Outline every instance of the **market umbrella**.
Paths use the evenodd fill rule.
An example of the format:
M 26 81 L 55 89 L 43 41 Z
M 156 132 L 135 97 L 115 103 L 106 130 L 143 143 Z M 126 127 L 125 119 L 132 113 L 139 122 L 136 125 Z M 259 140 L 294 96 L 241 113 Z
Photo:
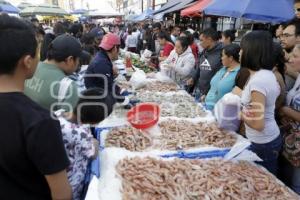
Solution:
M 35 15 L 52 16 L 64 16 L 69 14 L 63 9 L 55 5 L 45 4 L 40 4 L 42 5 L 34 6 L 30 6 L 24 9 L 20 12 L 20 16 L 31 16 Z
M 199 1 L 195 4 L 182 10 L 181 11 L 181 16 L 187 16 L 189 17 L 200 16 L 200 13 L 202 13 L 204 8 L 205 8 L 213 1 L 211 0 L 197 0 Z
M 133 21 L 143 21 L 147 19 L 151 18 L 154 11 L 151 9 L 149 8 L 146 10 L 140 15 L 133 19 Z
M 214 0 L 209 6 L 204 9 L 206 15 L 211 15 L 231 17 L 240 18 L 245 18 L 251 20 L 260 22 L 275 23 L 279 23 L 287 21 L 293 18 L 294 16 L 293 4 L 293 0 L 271 0 L 273 1 L 267 0 Z
M 15 7 L 11 4 L 8 2 L 1 0 L 0 1 L 0 12 L 11 13 L 12 13 L 16 14 L 20 12 L 20 10 L 19 9 Z

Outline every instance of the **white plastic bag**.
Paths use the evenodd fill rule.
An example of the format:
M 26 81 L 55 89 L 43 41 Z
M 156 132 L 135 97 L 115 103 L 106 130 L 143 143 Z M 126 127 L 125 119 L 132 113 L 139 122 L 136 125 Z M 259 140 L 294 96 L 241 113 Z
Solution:
M 152 51 L 151 51 L 147 49 L 146 49 L 141 56 L 141 61 L 144 62 L 149 62 L 150 60 L 151 55 L 152 57 Z
M 165 74 L 160 73 L 162 72 L 157 72 L 159 73 L 156 73 L 154 78 L 157 80 L 161 82 L 165 82 L 170 83 L 174 82 L 170 77 L 165 75 Z
M 162 75 L 169 76 L 171 68 L 171 67 L 168 63 L 164 63 L 164 62 L 160 64 L 160 70 L 162 74 Z
M 134 89 L 139 89 L 145 86 L 146 86 L 147 82 L 147 78 L 145 72 L 141 70 L 137 69 L 136 68 L 136 72 L 133 73 L 131 78 L 130 81 L 129 81 Z
M 216 103 L 214 110 L 214 114 L 218 123 L 219 127 L 228 130 L 234 131 L 238 131 L 240 126 L 240 120 L 239 115 L 240 111 L 241 101 L 240 97 L 232 93 L 229 93 L 225 95 Z

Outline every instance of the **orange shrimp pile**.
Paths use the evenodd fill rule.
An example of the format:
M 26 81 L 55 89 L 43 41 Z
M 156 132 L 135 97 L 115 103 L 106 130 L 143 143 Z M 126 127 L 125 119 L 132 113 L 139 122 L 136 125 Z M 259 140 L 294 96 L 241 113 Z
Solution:
M 122 180 L 122 199 L 125 200 L 268 200 L 295 200 L 300 198 L 285 186 L 279 183 L 275 177 L 264 170 L 247 162 L 234 163 L 230 161 L 225 161 L 220 159 L 214 160 L 184 160 L 176 159 L 172 161 L 165 161 L 152 158 L 143 158 L 136 157 L 128 159 L 127 158 L 119 162 L 116 169 L 118 174 Z

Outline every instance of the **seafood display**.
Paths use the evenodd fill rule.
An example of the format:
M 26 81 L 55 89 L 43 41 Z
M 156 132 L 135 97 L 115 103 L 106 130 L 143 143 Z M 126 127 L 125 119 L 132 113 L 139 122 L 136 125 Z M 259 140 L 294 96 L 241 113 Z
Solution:
M 145 150 L 149 148 L 154 149 L 168 150 L 187 149 L 195 147 L 206 146 L 211 146 L 223 148 L 229 148 L 233 146 L 237 141 L 237 137 L 234 135 L 221 130 L 214 124 L 194 123 L 186 121 L 181 121 L 170 120 L 159 123 L 160 133 L 152 135 L 146 132 L 132 128 L 132 127 L 115 128 L 109 132 L 106 141 L 106 147 L 117 147 L 124 148 L 130 151 L 141 151 Z
M 114 108 L 113 112 L 111 113 L 110 117 L 123 118 L 125 118 L 128 111 L 128 110 L 122 107 L 117 107 L 119 108 Z
M 156 81 L 152 82 L 150 82 L 144 87 L 138 90 L 139 91 L 144 91 L 161 92 L 167 92 L 178 91 L 179 88 L 178 87 L 176 84 L 177 83 L 171 83 Z
M 159 103 L 167 103 L 165 102 L 172 103 L 187 103 L 187 102 L 191 103 L 195 102 L 195 101 L 193 97 L 186 93 L 175 93 L 171 95 L 167 95 L 164 93 L 155 93 L 147 91 L 145 92 L 139 92 L 136 94 L 136 98 L 143 102 L 148 102 Z
M 161 116 L 164 117 L 173 117 L 184 118 L 188 118 L 205 117 L 207 114 L 197 103 L 193 102 L 185 101 L 187 102 L 175 103 L 163 103 L 160 105 L 161 111 Z
M 139 130 L 135 129 L 131 127 L 125 127 L 121 128 L 115 128 L 111 130 L 106 139 L 106 147 L 119 147 L 124 148 L 131 151 L 142 151 L 151 146 L 152 144 L 152 139 L 146 134 Z
M 121 160 L 116 167 L 117 172 L 122 181 L 122 199 L 125 200 L 267 200 L 295 200 L 300 198 L 285 186 L 278 182 L 275 177 L 261 168 L 245 161 L 236 163 L 231 161 L 225 161 L 220 159 L 210 160 L 183 160 L 177 159 L 170 161 L 160 160 L 148 157 L 144 158 L 135 157 Z
M 184 104 L 184 102 L 180 103 L 170 103 L 164 102 L 166 103 L 160 103 L 160 111 L 161 109 L 160 116 L 163 117 L 171 117 L 184 118 L 188 118 L 205 117 L 207 114 L 199 105 L 193 102 L 186 101 Z M 122 108 L 124 107 L 117 107 L 119 108 L 115 108 L 110 116 L 120 118 L 125 118 L 128 111 L 129 110 Z M 155 102 L 153 101 L 145 101 L 148 102 Z M 175 101 L 177 100 L 172 100 Z
M 160 148 L 163 149 L 173 150 L 180 149 L 186 149 L 199 146 L 211 146 L 223 148 L 228 148 L 233 147 L 237 140 L 237 137 L 234 135 L 220 129 L 214 124 L 200 123 L 193 123 L 186 121 L 169 120 L 160 123 L 159 125 L 162 133 L 159 139 L 160 141 Z
M 104 128 L 121 125 L 101 133 L 101 147 L 105 146 L 105 150 L 100 152 L 101 171 L 103 166 L 104 175 L 100 177 L 101 185 L 105 185 L 99 194 L 104 199 L 119 200 L 122 196 L 122 200 L 268 200 L 295 200 L 300 198 L 297 194 L 293 192 L 265 169 L 249 162 L 243 161 L 230 161 L 223 159 L 186 159 L 193 158 L 189 155 L 205 152 L 210 156 L 214 157 L 217 151 L 226 151 L 231 148 L 244 150 L 249 142 L 237 134 L 218 128 L 218 124 L 198 121 L 213 121 L 213 116 L 199 104 L 194 101 L 196 100 L 176 84 L 150 80 L 145 87 L 136 90 L 131 88 L 130 82 L 122 80 L 117 85 L 133 93 L 128 96 L 131 102 L 154 103 L 160 106 L 160 118 L 157 125 L 150 129 L 140 130 L 130 126 L 126 117 L 128 110 L 118 104 L 108 119 L 110 123 L 103 125 Z M 249 150 L 240 157 L 234 159 L 260 159 L 254 153 Z M 141 117 L 128 121 L 136 123 L 145 118 Z M 116 191 L 114 198 L 110 198 L 112 188 Z M 168 157 L 168 159 L 157 157 L 148 157 L 153 155 L 157 156 Z M 143 111 L 141 115 L 154 115 Z M 141 64 L 141 68 L 146 72 L 148 69 Z M 181 159 L 175 157 L 185 158 Z

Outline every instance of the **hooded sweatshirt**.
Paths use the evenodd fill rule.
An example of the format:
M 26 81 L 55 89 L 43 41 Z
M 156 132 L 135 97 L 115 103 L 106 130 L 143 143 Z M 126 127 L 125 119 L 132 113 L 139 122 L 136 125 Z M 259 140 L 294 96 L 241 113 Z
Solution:
M 190 47 L 188 47 L 186 51 L 180 55 L 177 54 L 175 50 L 172 50 L 172 51 L 169 56 L 164 62 L 165 63 L 172 66 L 171 71 L 170 69 L 169 75 L 176 83 L 180 85 L 184 85 L 184 83 L 188 78 L 195 65 L 195 60 L 194 56 Z
M 216 73 L 218 71 L 219 71 L 222 66 L 221 56 L 223 47 L 224 46 L 220 43 L 216 43 L 216 45 L 212 48 L 208 50 L 205 50 L 200 54 L 198 64 L 192 75 L 193 79 L 196 84 L 194 89 L 202 95 L 206 95 L 208 92 L 210 88 L 210 82 L 212 78 Z

